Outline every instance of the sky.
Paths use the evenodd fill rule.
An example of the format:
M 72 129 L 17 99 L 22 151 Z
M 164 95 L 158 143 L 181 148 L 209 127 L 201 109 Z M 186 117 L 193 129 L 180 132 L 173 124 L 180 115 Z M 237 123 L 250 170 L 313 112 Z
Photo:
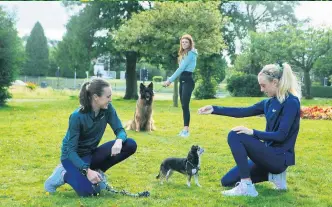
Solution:
M 44 2 L 36 1 L 32 2 L 26 1 L 10 1 L 6 2 L 0 2 L 0 6 L 5 6 L 5 10 L 16 13 L 17 22 L 16 27 L 19 33 L 19 36 L 29 35 L 29 34 L 33 27 L 36 22 L 39 21 L 43 27 L 46 37 L 50 39 L 61 40 L 66 31 L 65 25 L 68 21 L 73 13 L 68 10 L 62 6 L 61 2 Z M 295 15 L 300 19 L 311 18 L 311 25 L 318 27 L 323 25 L 328 26 L 332 28 L 332 2 L 324 1 L 318 1 L 304 2 L 302 1 L 299 6 L 295 9 Z

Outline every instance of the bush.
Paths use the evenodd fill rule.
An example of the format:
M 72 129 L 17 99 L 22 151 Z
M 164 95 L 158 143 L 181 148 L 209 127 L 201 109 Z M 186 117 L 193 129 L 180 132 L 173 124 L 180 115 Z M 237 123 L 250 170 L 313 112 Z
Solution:
M 27 82 L 26 85 L 26 87 L 30 89 L 32 91 L 34 91 L 37 87 L 37 85 L 35 83 L 31 82 Z
M 263 94 L 260 90 L 256 75 L 238 74 L 234 74 L 234 75 L 227 79 L 227 85 L 226 89 L 229 91 L 232 96 L 239 97 L 259 97 L 263 95 Z
M 194 93 L 196 99 L 208 99 L 215 98 L 215 96 L 217 88 L 217 84 L 216 80 L 212 79 L 211 81 L 205 81 L 199 80 L 197 83 L 198 85 L 195 90 Z
M 6 89 L 8 88 L 0 88 L 0 106 L 3 106 L 5 103 L 6 99 L 8 99 L 12 97 L 8 90 Z
M 327 87 L 321 86 L 312 86 L 311 89 L 311 96 L 314 97 L 328 98 L 332 98 L 332 87 L 330 86 L 325 86 Z
M 153 79 L 152 77 L 153 82 L 162 82 L 163 81 L 163 77 L 161 76 L 153 76 Z

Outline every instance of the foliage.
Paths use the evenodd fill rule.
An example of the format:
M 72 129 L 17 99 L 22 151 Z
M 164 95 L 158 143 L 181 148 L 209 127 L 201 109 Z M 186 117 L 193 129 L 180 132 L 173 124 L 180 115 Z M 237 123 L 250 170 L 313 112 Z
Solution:
M 152 77 L 153 82 L 162 82 L 163 81 L 163 77 L 161 76 L 153 76 L 153 79 Z
M 215 98 L 215 96 L 217 88 L 217 83 L 215 79 L 211 79 L 210 81 L 205 81 L 202 79 L 196 83 L 197 85 L 197 87 L 195 87 L 194 95 L 196 99 L 208 99 Z
M 8 14 L 2 10 L 2 7 L 0 7 L 0 107 L 4 105 L 7 99 L 11 97 L 10 93 L 8 92 L 8 88 L 15 79 L 23 62 L 24 55 L 24 51 L 21 40 L 19 39 L 17 30 L 15 29 L 14 22 L 13 18 Z
M 237 1 L 232 1 L 228 2 L 226 1 L 220 6 L 220 10 L 223 15 L 229 17 L 230 21 L 222 28 L 223 37 L 228 47 L 228 52 L 230 57 L 233 64 L 236 58 L 235 51 L 236 53 L 235 41 L 238 40 L 242 41 L 248 36 L 249 32 L 256 32 L 260 30 L 265 30 L 266 32 L 275 30 L 283 25 L 294 24 L 298 23 L 295 17 L 294 7 L 299 3 L 295 2 L 284 2 L 262 1 L 247 1 L 243 2 Z
M 332 88 L 331 86 L 325 87 L 327 86 L 312 86 L 311 88 L 311 92 L 313 97 L 330 98 L 332 98 Z
M 324 55 L 318 58 L 316 62 L 314 63 L 313 68 L 313 74 L 321 78 L 323 78 L 327 77 L 332 76 L 332 61 L 331 63 L 332 55 L 332 50 L 329 50 L 326 55 Z M 332 83 L 331 80 L 330 83 Z
M 120 53 L 114 46 L 114 31 L 126 20 L 130 19 L 133 13 L 135 13 L 144 10 L 138 1 L 113 1 L 109 2 L 96 1 L 85 3 L 85 7 L 80 11 L 78 15 L 72 17 L 67 25 L 67 33 L 59 45 L 59 49 L 57 61 L 61 66 L 64 76 L 71 77 L 75 69 L 77 70 L 77 77 L 84 77 L 85 71 L 89 70 L 92 72 L 91 60 L 103 55 L 108 58 L 106 66 L 110 66 L 114 70 L 118 72 L 121 70 L 122 62 L 126 61 L 126 68 L 130 71 L 126 71 L 127 77 L 126 98 L 137 98 L 136 77 L 135 73 L 136 67 L 137 54 L 130 53 Z M 64 2 L 69 8 L 81 3 L 77 2 Z
M 296 71 L 302 70 L 303 72 L 305 90 L 306 98 L 311 98 L 310 88 L 311 84 L 309 73 L 316 61 L 321 57 L 328 53 L 331 48 L 332 43 L 331 38 L 331 31 L 326 29 L 304 28 L 298 28 L 290 26 L 283 27 L 274 32 L 266 33 L 252 33 L 251 48 L 255 48 L 255 54 L 261 59 L 270 60 L 270 63 L 274 63 L 278 60 L 290 63 L 293 69 Z
M 177 69 L 177 54 L 179 47 L 179 40 L 182 35 L 187 34 L 191 34 L 195 42 L 195 46 L 199 53 L 198 58 L 205 55 L 219 54 L 221 50 L 225 47 L 220 31 L 221 27 L 225 24 L 226 19 L 222 19 L 220 12 L 218 10 L 219 2 L 185 2 L 181 3 L 177 2 L 156 2 L 153 9 L 147 10 L 138 14 L 134 14 L 131 20 L 124 23 L 115 34 L 115 39 L 117 47 L 120 51 L 135 51 L 147 58 L 149 62 L 161 64 L 169 74 Z M 178 95 L 177 86 L 177 82 L 174 83 L 174 100 L 173 105 L 177 106 Z
M 44 31 L 42 26 L 38 21 L 34 26 L 29 37 L 28 37 L 25 49 L 26 55 L 26 61 L 23 69 L 21 74 L 23 75 L 38 76 L 46 76 L 48 72 L 49 68 L 49 52 L 48 47 L 47 40 L 44 34 Z
M 261 91 L 260 90 L 259 85 L 257 82 L 257 77 L 256 75 L 248 74 L 250 75 L 244 74 L 235 74 L 231 76 L 231 77 L 227 79 L 227 89 L 230 93 L 232 96 L 239 97 L 243 97 L 247 96 L 252 97 L 259 97 L 263 95 Z

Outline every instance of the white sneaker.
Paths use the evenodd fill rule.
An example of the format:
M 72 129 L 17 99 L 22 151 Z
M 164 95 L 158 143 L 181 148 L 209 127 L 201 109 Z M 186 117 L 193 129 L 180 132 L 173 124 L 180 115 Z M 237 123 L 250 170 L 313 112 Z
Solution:
M 274 184 L 275 185 L 275 189 L 280 190 L 287 190 L 286 175 L 286 171 L 283 172 L 279 174 L 275 174 L 269 173 L 268 176 L 268 180 Z
M 185 130 L 182 130 L 178 135 L 178 136 L 185 137 L 189 137 L 190 133 L 189 135 L 189 131 Z
M 44 186 L 46 192 L 52 193 L 56 192 L 56 189 L 61 186 L 65 184 L 64 179 L 64 175 L 66 172 L 62 164 L 59 164 L 54 170 L 51 176 L 45 181 Z
M 230 190 L 222 191 L 222 194 L 226 196 L 249 196 L 254 197 L 258 196 L 258 193 L 255 188 L 254 184 L 241 181 L 242 182 L 237 182 L 235 187 L 234 188 Z

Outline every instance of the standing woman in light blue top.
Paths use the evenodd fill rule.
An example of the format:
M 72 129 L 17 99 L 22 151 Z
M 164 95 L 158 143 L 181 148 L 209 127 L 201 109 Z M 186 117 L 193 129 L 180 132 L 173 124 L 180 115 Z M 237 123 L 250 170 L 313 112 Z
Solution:
M 180 42 L 180 46 L 178 54 L 178 59 L 179 67 L 174 73 L 168 80 L 163 83 L 165 87 L 170 85 L 180 75 L 180 83 L 179 92 L 183 113 L 184 126 L 183 130 L 179 134 L 179 136 L 184 137 L 189 137 L 190 112 L 189 105 L 192 93 L 194 89 L 195 85 L 193 78 L 193 73 L 195 69 L 196 65 L 197 57 L 197 51 L 194 47 L 194 41 L 190 35 L 186 34 L 181 37 Z

